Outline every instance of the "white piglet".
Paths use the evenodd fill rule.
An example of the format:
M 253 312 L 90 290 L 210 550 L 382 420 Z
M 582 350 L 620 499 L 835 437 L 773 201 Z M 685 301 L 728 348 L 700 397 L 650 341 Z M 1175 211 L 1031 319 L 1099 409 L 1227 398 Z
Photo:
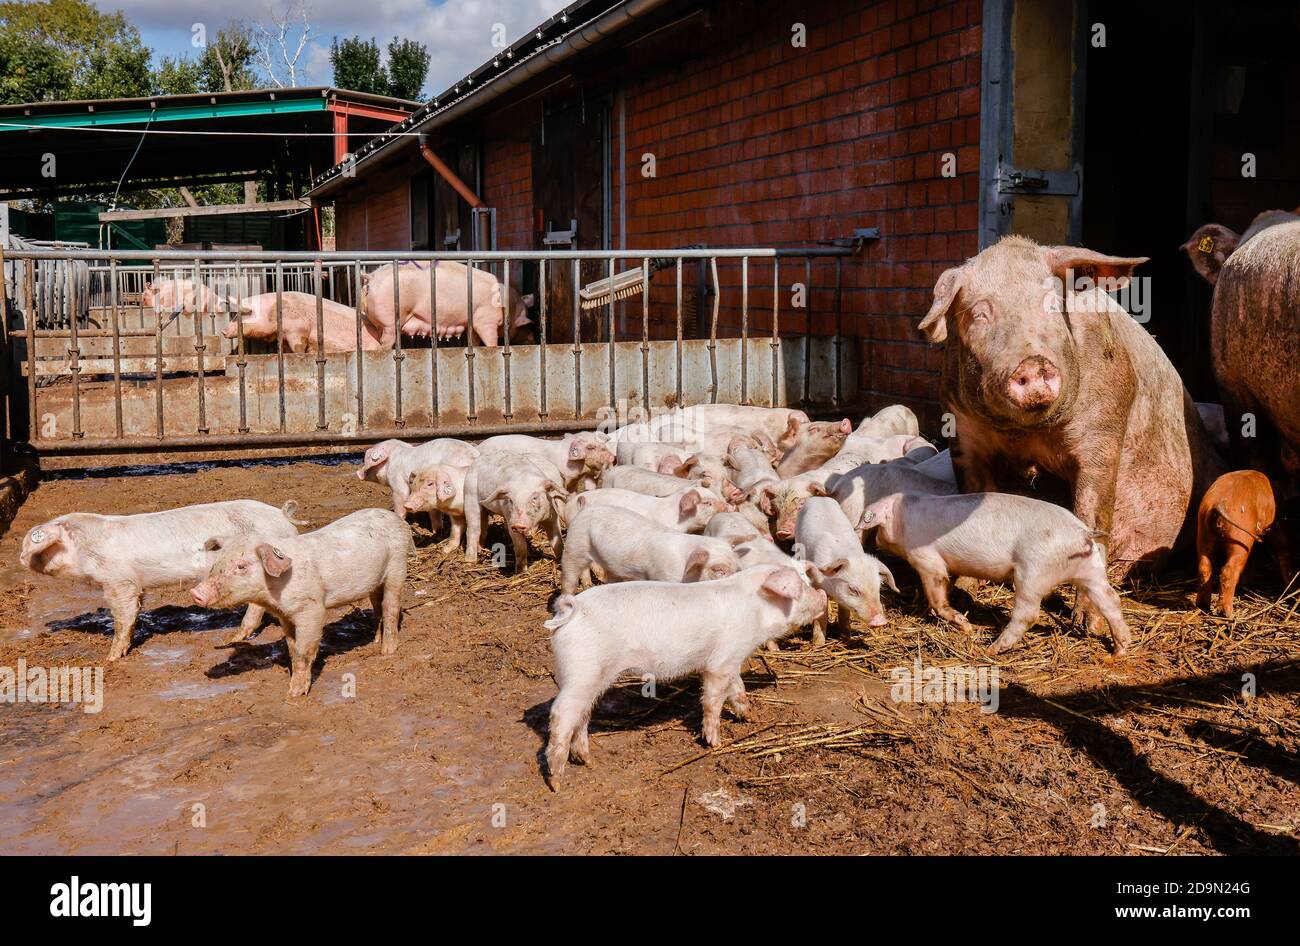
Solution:
M 826 596 L 807 585 L 795 569 L 768 566 L 748 569 L 730 577 L 702 585 L 637 582 L 593 588 L 576 596 L 565 595 L 556 601 L 554 617 L 543 625 L 551 630 L 558 693 L 552 703 L 546 755 L 548 784 L 557 791 L 570 758 L 581 763 L 591 762 L 587 727 L 597 698 L 625 671 L 634 669 L 662 683 L 697 672 L 702 676 L 703 738 L 710 747 L 720 742 L 720 718 L 724 704 L 741 720 L 748 718 L 749 708 L 741 673 L 745 660 L 766 640 L 782 637 L 825 612 Z
M 389 440 L 376 444 L 365 452 L 362 465 L 355 475 L 361 480 L 387 484 L 391 489 L 393 509 L 399 516 L 406 516 L 405 503 L 410 493 L 410 479 L 420 471 L 436 464 L 448 464 L 465 467 L 470 466 L 480 453 L 477 448 L 463 441 L 450 438 L 440 438 L 417 445 L 412 445 L 400 440 Z M 439 513 L 430 512 L 431 526 L 436 531 L 441 525 Z
M 674 494 L 664 497 L 652 497 L 634 491 L 611 488 L 604 488 L 570 496 L 565 507 L 565 523 L 572 522 L 582 509 L 598 506 L 616 507 L 636 512 L 661 525 L 681 532 L 700 533 L 716 514 L 729 511 L 729 505 L 705 490 L 687 487 Z
M 595 506 L 581 510 L 570 523 L 562 561 L 561 589 L 566 594 L 575 594 L 581 581 L 594 576 L 608 582 L 639 581 L 691 582 L 712 580 L 728 576 L 739 570 L 739 561 L 730 544 L 720 539 L 687 534 L 661 525 L 637 513 L 617 507 Z
M 217 555 L 205 579 L 191 589 L 191 597 L 201 607 L 227 607 L 243 603 L 260 606 L 275 616 L 282 626 L 291 660 L 290 697 L 306 695 L 310 689 L 312 668 L 317 654 L 328 609 L 369 597 L 377 622 L 382 623 L 381 652 L 386 655 L 396 653 L 402 589 L 406 577 L 408 556 L 413 547 L 410 529 L 399 515 L 384 509 L 361 509 L 310 533 L 281 538 L 259 534 L 222 534 L 210 537 L 205 545 Z
M 1062 583 L 1069 583 L 1102 614 L 1110 628 L 1116 657 L 1125 654 L 1131 637 L 1117 595 L 1107 577 L 1104 550 L 1090 530 L 1066 508 L 1028 497 L 991 492 L 947 496 L 891 495 L 876 502 L 864 511 L 858 526 L 876 532 L 877 547 L 905 558 L 919 574 L 930 606 L 941 619 L 966 628 L 970 622 L 948 604 L 948 582 L 950 574 L 1014 584 L 1015 598 L 1009 623 L 990 648 L 995 654 L 1014 646 L 1037 618 L 1042 598 Z
M 484 452 L 469 469 L 464 482 L 463 506 L 466 518 L 466 562 L 477 562 L 482 534 L 486 529 L 488 512 L 503 516 L 513 545 L 517 570 L 523 570 L 527 565 L 529 554 L 528 536 L 538 529 L 544 528 L 557 558 L 562 554 L 563 546 L 560 523 L 562 508 L 567 496 L 559 470 L 545 459 L 500 450 Z
M 279 539 L 297 535 L 293 501 L 280 509 L 249 499 L 183 507 L 164 511 L 125 516 L 69 513 L 32 528 L 23 538 L 19 562 L 34 572 L 57 577 L 80 578 L 100 583 L 114 622 L 114 637 L 107 660 L 118 660 L 128 654 L 144 590 L 176 583 L 194 581 L 206 575 L 215 557 L 204 546 L 209 535 L 255 531 Z M 259 628 L 265 612 L 259 605 L 250 605 L 235 639 L 241 639 Z
M 838 604 L 836 624 L 841 631 L 848 630 L 851 614 L 855 614 L 872 627 L 884 625 L 887 621 L 880 599 L 881 578 L 894 592 L 898 590 L 891 572 L 883 563 L 863 550 L 854 529 L 835 500 L 827 497 L 811 497 L 803 506 L 798 515 L 795 533 L 795 555 L 811 563 L 811 580 Z M 824 644 L 826 622 L 824 618 L 814 624 L 813 646 Z

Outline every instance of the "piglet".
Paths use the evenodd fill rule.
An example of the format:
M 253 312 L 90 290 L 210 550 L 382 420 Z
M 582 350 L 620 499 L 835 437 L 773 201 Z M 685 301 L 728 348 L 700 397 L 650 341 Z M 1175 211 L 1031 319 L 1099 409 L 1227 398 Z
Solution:
M 716 514 L 704 528 L 703 534 L 710 537 L 719 538 L 734 544 L 755 540 L 763 540 L 771 544 L 770 537 L 765 536 L 763 532 L 742 513 L 727 511 Z
M 969 621 L 950 606 L 948 599 L 948 578 L 953 574 L 996 582 L 1013 581 L 1015 598 L 1009 623 L 990 649 L 994 655 L 1014 646 L 1036 620 L 1042 598 L 1061 583 L 1072 583 L 1080 597 L 1097 608 L 1110 627 L 1116 657 L 1125 654 L 1131 638 L 1117 595 L 1107 578 L 1104 548 L 1095 540 L 1099 537 L 1066 508 L 1028 497 L 993 492 L 945 496 L 891 495 L 872 504 L 863 513 L 858 528 L 876 531 L 877 548 L 904 557 L 919 574 L 931 608 L 942 619 L 968 629 Z
M 449 537 L 442 545 L 443 552 L 451 551 L 459 547 L 465 528 L 464 483 L 469 468 L 447 464 L 434 464 L 413 475 L 410 484 L 411 491 L 404 504 L 404 510 L 408 513 L 423 511 L 431 513 L 445 513 L 449 518 L 451 525 Z
M 1234 617 L 1234 595 L 1239 580 L 1255 542 L 1262 539 L 1274 524 L 1276 513 L 1275 497 L 1267 475 L 1251 470 L 1229 472 L 1218 478 L 1206 492 L 1199 505 L 1197 517 L 1197 538 L 1199 586 L 1196 602 L 1199 608 L 1209 611 L 1216 553 L 1222 550 L 1225 560 L 1219 575 L 1219 602 L 1223 615 L 1231 621 Z
M 625 671 L 633 668 L 661 683 L 697 672 L 702 676 L 703 740 L 710 746 L 719 745 L 721 710 L 725 704 L 741 721 L 748 718 L 749 708 L 741 673 L 745 660 L 766 640 L 782 637 L 826 611 L 826 595 L 804 583 L 796 569 L 763 565 L 701 586 L 641 581 L 593 588 L 576 596 L 564 595 L 556 601 L 554 617 L 543 625 L 554 632 L 555 678 L 560 689 L 552 704 L 546 753 L 548 785 L 557 791 L 569 760 L 589 764 L 588 722 L 597 698 Z
M 396 652 L 401 592 L 406 577 L 408 553 L 413 549 L 410 529 L 399 515 L 384 509 L 362 509 L 304 535 L 282 538 L 260 533 L 210 536 L 205 547 L 218 553 L 205 579 L 190 590 L 192 598 L 201 608 L 226 607 L 246 603 L 264 608 L 280 621 L 291 660 L 290 697 L 306 695 L 310 689 L 312 669 L 320 643 L 327 610 L 368 596 L 378 622 L 382 613 L 382 654 L 390 655 Z
M 588 480 L 598 482 L 604 470 L 614 465 L 615 458 L 606 435 L 596 432 L 578 432 L 559 439 L 552 440 L 526 435 L 500 435 L 486 439 L 478 445 L 481 453 L 504 451 L 542 460 L 552 465 L 561 475 L 563 488 L 570 491 L 578 489 Z
M 601 478 L 601 487 L 630 490 L 647 495 L 660 497 L 672 495 L 681 491 L 685 485 L 681 478 L 668 474 L 664 474 L 634 466 L 616 466 L 605 471 Z M 692 485 L 708 490 L 719 499 L 725 498 L 715 484 L 705 480 L 694 480 Z
M 739 562 L 729 543 L 719 539 L 687 534 L 659 524 L 633 511 L 611 506 L 591 506 L 580 511 L 570 523 L 561 567 L 561 587 L 564 594 L 575 594 L 581 581 L 596 573 L 605 581 L 653 581 L 680 582 L 708 581 L 725 577 L 739 570 Z
M 652 497 L 628 490 L 604 488 L 570 496 L 565 507 L 564 521 L 569 524 L 583 509 L 597 506 L 610 506 L 634 511 L 661 525 L 680 532 L 699 533 L 716 514 L 729 511 L 729 506 L 706 491 L 687 487 L 675 494 L 665 497 Z
M 517 570 L 523 570 L 527 565 L 529 554 L 528 535 L 540 528 L 545 528 L 556 558 L 562 556 L 563 546 L 560 525 L 561 510 L 567 497 L 561 474 L 555 466 L 539 456 L 529 456 L 505 450 L 488 450 L 470 468 L 465 477 L 463 503 L 466 519 L 466 562 L 477 562 L 481 538 L 486 529 L 488 513 L 496 513 L 505 519 L 514 550 Z
M 236 500 L 127 516 L 69 513 L 36 526 L 24 536 L 19 559 L 23 566 L 42 575 L 87 579 L 100 584 L 114 621 L 114 637 L 107 659 L 112 662 L 125 656 L 129 649 L 144 590 L 181 582 L 195 581 L 207 574 L 214 557 L 203 546 L 210 534 L 256 531 L 278 541 L 297 535 L 296 504 L 291 501 L 279 509 L 257 501 Z M 248 608 L 235 639 L 242 639 L 259 628 L 265 611 L 255 603 Z
M 778 476 L 785 479 L 816 468 L 832 458 L 841 450 L 847 437 L 853 430 L 851 422 L 846 418 L 838 422 L 815 422 L 797 425 L 791 420 L 791 429 L 782 443 L 789 445 L 776 468 Z
M 440 438 L 417 445 L 412 445 L 400 440 L 389 440 L 376 444 L 365 452 L 362 465 L 356 474 L 359 480 L 384 483 L 390 486 L 394 513 L 405 516 L 405 502 L 409 495 L 411 477 L 419 471 L 436 464 L 449 464 L 467 467 L 477 458 L 480 450 L 472 445 L 452 438 Z M 431 525 L 435 532 L 440 525 L 440 515 L 431 514 Z
M 883 563 L 863 550 L 851 524 L 833 498 L 812 496 L 803 506 L 798 515 L 795 532 L 795 556 L 811 562 L 810 576 L 813 582 L 838 604 L 836 626 L 844 632 L 850 627 L 850 615 L 855 614 L 871 626 L 882 626 L 888 622 L 880 601 L 880 586 L 882 576 L 893 592 L 898 590 L 891 572 Z M 813 646 L 824 644 L 826 623 L 824 619 L 814 624 Z

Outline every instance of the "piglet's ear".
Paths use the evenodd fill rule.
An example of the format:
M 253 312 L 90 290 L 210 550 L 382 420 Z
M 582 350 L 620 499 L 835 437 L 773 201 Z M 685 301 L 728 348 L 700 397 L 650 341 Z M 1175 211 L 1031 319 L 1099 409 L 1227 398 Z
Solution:
M 693 489 L 684 493 L 681 497 L 679 503 L 679 515 L 683 518 L 693 515 L 699 505 L 700 497 Z
M 219 551 L 222 547 L 222 539 L 219 537 L 210 537 L 205 542 L 203 546 L 205 551 Z
M 918 326 L 919 330 L 926 335 L 929 341 L 936 343 L 945 342 L 947 335 L 946 317 L 960 290 L 965 283 L 965 267 L 955 267 L 944 271 L 937 280 L 933 292 L 933 301 L 929 310 Z
M 288 571 L 292 565 L 292 560 L 279 549 L 267 543 L 262 543 L 255 548 L 264 569 L 269 576 L 278 578 Z
M 685 580 L 690 581 L 693 575 L 697 574 L 707 565 L 708 559 L 708 554 L 706 550 L 702 548 L 697 548 L 691 553 L 686 562 L 684 576 Z
M 797 570 L 787 567 L 781 567 L 772 572 L 764 581 L 761 587 L 761 591 L 772 596 L 790 600 L 797 600 L 803 592 L 803 583 Z
M 1149 261 L 1149 257 L 1121 257 L 1105 255 L 1082 247 L 1061 246 L 1043 248 L 1048 264 L 1054 275 L 1060 279 L 1065 279 L 1071 272 L 1076 279 L 1086 277 L 1096 282 L 1103 279 L 1114 281 L 1105 289 L 1121 289 L 1127 285 L 1136 266 Z
M 801 422 L 793 413 L 787 420 L 786 430 L 779 439 L 779 443 L 783 448 L 787 448 L 792 445 L 797 434 Z
M 877 564 L 879 574 L 882 579 L 892 591 L 898 594 L 898 588 L 892 573 L 888 567 L 882 563 Z
M 820 572 L 826 576 L 833 577 L 849 564 L 846 559 L 840 558 L 824 566 L 820 566 Z

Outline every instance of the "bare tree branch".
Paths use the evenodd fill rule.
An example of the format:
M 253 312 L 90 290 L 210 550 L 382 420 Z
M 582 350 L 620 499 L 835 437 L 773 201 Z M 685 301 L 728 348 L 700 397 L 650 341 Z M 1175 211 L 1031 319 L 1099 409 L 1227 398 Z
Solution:
M 253 23 L 256 36 L 257 60 L 264 73 L 278 87 L 296 87 L 298 83 L 298 63 L 313 34 L 313 28 L 310 21 L 310 10 L 303 0 L 294 0 L 277 11 L 274 7 L 268 10 L 269 26 L 259 20 Z

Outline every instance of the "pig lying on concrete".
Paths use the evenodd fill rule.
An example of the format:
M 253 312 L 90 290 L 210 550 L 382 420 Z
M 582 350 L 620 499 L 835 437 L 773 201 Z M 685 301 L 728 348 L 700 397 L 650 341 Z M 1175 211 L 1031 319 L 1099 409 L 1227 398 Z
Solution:
M 480 453 L 503 451 L 540 459 L 550 464 L 561 473 L 565 490 L 575 490 L 581 481 L 589 479 L 599 481 L 604 471 L 614 464 L 615 458 L 608 446 L 608 439 L 601 433 L 579 432 L 554 440 L 524 435 L 501 435 L 488 438 L 478 445 Z
M 1197 607 L 1209 611 L 1216 556 L 1221 551 L 1225 558 L 1219 577 L 1220 591 L 1219 602 L 1223 615 L 1230 620 L 1234 618 L 1234 598 L 1236 588 L 1255 541 L 1262 540 L 1274 524 L 1277 510 L 1272 486 L 1264 474 L 1251 470 L 1230 472 L 1218 478 L 1205 494 L 1199 506 L 1197 539 L 1199 584 Z M 1279 531 L 1282 542 L 1274 548 L 1285 580 L 1290 577 L 1292 565 L 1284 534 Z
M 659 524 L 633 511 L 610 506 L 591 506 L 580 511 L 570 523 L 563 554 L 561 587 L 564 594 L 575 594 L 581 581 L 596 573 L 605 581 L 653 581 L 676 582 L 709 581 L 732 574 L 739 569 L 739 562 L 730 545 L 722 540 L 684 533 Z
M 834 500 L 826 497 L 811 497 L 798 514 L 795 536 L 796 556 L 811 562 L 811 581 L 838 604 L 836 625 L 843 633 L 849 629 L 851 615 L 856 615 L 872 627 L 884 625 L 887 621 L 880 599 L 881 576 L 892 590 L 898 590 L 891 572 L 883 563 L 863 550 L 854 528 Z M 813 646 L 825 643 L 825 617 L 814 624 Z
M 565 507 L 564 521 L 571 523 L 583 509 L 604 506 L 626 509 L 640 514 L 662 526 L 681 532 L 700 533 L 716 514 L 728 511 L 730 506 L 704 490 L 687 487 L 677 493 L 666 497 L 653 497 L 628 490 L 604 488 L 570 496 Z
M 214 557 L 203 546 L 209 535 L 256 531 L 278 541 L 297 535 L 294 502 L 280 509 L 248 499 L 191 506 L 156 512 L 124 516 L 70 513 L 38 525 L 25 534 L 20 553 L 21 565 L 43 575 L 86 579 L 100 584 L 113 617 L 115 634 L 107 659 L 114 662 L 127 654 L 139 613 L 142 591 L 174 583 L 194 581 L 206 575 Z M 247 609 L 237 640 L 254 632 L 260 626 L 265 612 L 256 603 Z
M 472 445 L 452 438 L 438 438 L 416 446 L 399 440 L 386 440 L 366 450 L 361 468 L 357 472 L 358 480 L 387 483 L 392 491 L 393 510 L 399 515 L 405 515 L 405 503 L 410 493 L 410 478 L 421 470 L 437 464 L 446 464 L 467 467 L 479 456 L 479 450 Z M 431 525 L 435 532 L 440 522 L 440 516 L 431 513 Z
M 284 347 L 294 353 L 319 351 L 316 297 L 312 294 L 286 290 L 282 295 L 281 334 Z M 240 312 L 222 329 L 222 337 L 233 340 L 238 338 L 242 322 L 244 339 L 274 342 L 277 336 L 277 293 L 269 292 L 244 298 Z M 357 315 L 354 309 L 330 300 L 322 300 L 325 352 L 347 352 L 357 350 Z M 378 332 L 362 319 L 361 350 L 371 351 L 383 348 Z
M 470 325 L 483 346 L 497 346 L 507 311 L 511 336 L 531 322 L 528 312 L 534 301 L 532 294 L 520 296 L 511 288 L 506 289 L 492 273 L 484 269 L 474 268 L 471 282 L 473 313 L 468 312 L 466 263 L 444 260 L 436 262 L 436 331 L 433 325 L 430 263 L 409 261 L 399 265 L 400 279 L 398 286 L 400 315 L 394 310 L 394 269 L 391 263 L 363 277 L 363 308 L 366 318 L 379 334 L 383 348 L 393 348 L 396 336 L 396 325 L 400 324 L 403 335 L 429 338 L 435 331 L 440 339 L 459 338 Z
M 575 597 L 565 595 L 556 601 L 554 617 L 543 625 L 554 632 L 555 678 L 560 689 L 552 704 L 546 753 L 548 784 L 557 791 L 570 757 L 580 763 L 589 763 L 588 721 L 598 697 L 626 670 L 634 669 L 660 683 L 698 672 L 702 679 L 703 737 L 708 746 L 719 745 L 721 711 L 724 704 L 741 720 L 748 718 L 749 708 L 740 674 L 745 660 L 766 640 L 781 637 L 811 621 L 826 608 L 825 594 L 806 585 L 794 569 L 763 565 L 701 586 L 639 581 L 593 588 Z
M 816 422 L 799 425 L 795 430 L 793 417 L 790 436 L 785 439 L 786 451 L 776 466 L 776 472 L 783 480 L 818 467 L 836 455 L 843 447 L 846 439 L 853 430 L 852 424 L 847 418 L 837 423 L 829 422 Z
M 465 521 L 464 496 L 464 481 L 469 468 L 447 464 L 435 464 L 413 474 L 410 484 L 411 491 L 404 504 L 406 514 L 422 511 L 447 515 L 451 523 L 449 538 L 441 545 L 444 553 L 459 548 L 464 533 Z
M 466 517 L 466 562 L 477 562 L 481 537 L 486 528 L 488 513 L 495 513 L 504 517 L 514 550 L 517 571 L 526 568 L 529 556 L 528 536 L 537 529 L 544 527 L 557 560 L 564 553 L 560 519 L 567 495 L 560 472 L 554 465 L 539 456 L 529 456 L 504 450 L 489 450 L 481 455 L 470 468 L 465 478 L 463 503 Z
M 280 621 L 291 660 L 290 697 L 307 695 L 312 681 L 312 667 L 318 652 L 327 610 L 368 596 L 378 623 L 382 623 L 382 654 L 390 655 L 396 652 L 401 606 L 401 591 L 406 578 L 408 553 L 413 549 L 410 529 L 399 515 L 384 509 L 363 509 L 341 518 L 317 530 L 292 537 L 278 537 L 258 531 L 237 534 L 219 533 L 207 539 L 206 548 L 218 553 L 205 578 L 190 591 L 193 599 L 201 607 L 227 607 L 244 603 L 266 609 Z
M 1118 596 L 1107 579 L 1105 556 L 1094 532 L 1063 507 L 1024 496 L 988 493 L 947 496 L 892 495 L 874 503 L 863 513 L 858 528 L 876 531 L 877 548 L 904 557 L 919 574 L 931 609 L 942 619 L 969 629 L 970 623 L 948 603 L 948 578 L 953 574 L 991 581 L 1014 583 L 1016 596 L 1008 625 L 989 650 L 995 654 L 1014 646 L 1037 618 L 1041 600 L 1057 586 L 1068 582 L 1100 612 L 1110 627 L 1116 658 L 1126 653 L 1130 638 Z
M 1211 482 L 1219 466 L 1191 400 L 1173 366 L 1150 334 L 1094 282 L 1101 277 L 1113 289 L 1126 285 L 1134 268 L 1146 259 L 1113 257 L 1076 247 L 1042 246 L 1014 235 L 939 276 L 931 308 L 919 326 L 933 342 L 946 342 L 941 388 L 943 405 L 956 416 L 952 455 L 961 489 L 967 492 L 1022 492 L 1063 487 L 1074 512 L 1087 527 L 1109 536 L 1103 552 L 1121 576 L 1138 563 L 1157 563 L 1172 549 L 1189 518 L 1192 497 Z

